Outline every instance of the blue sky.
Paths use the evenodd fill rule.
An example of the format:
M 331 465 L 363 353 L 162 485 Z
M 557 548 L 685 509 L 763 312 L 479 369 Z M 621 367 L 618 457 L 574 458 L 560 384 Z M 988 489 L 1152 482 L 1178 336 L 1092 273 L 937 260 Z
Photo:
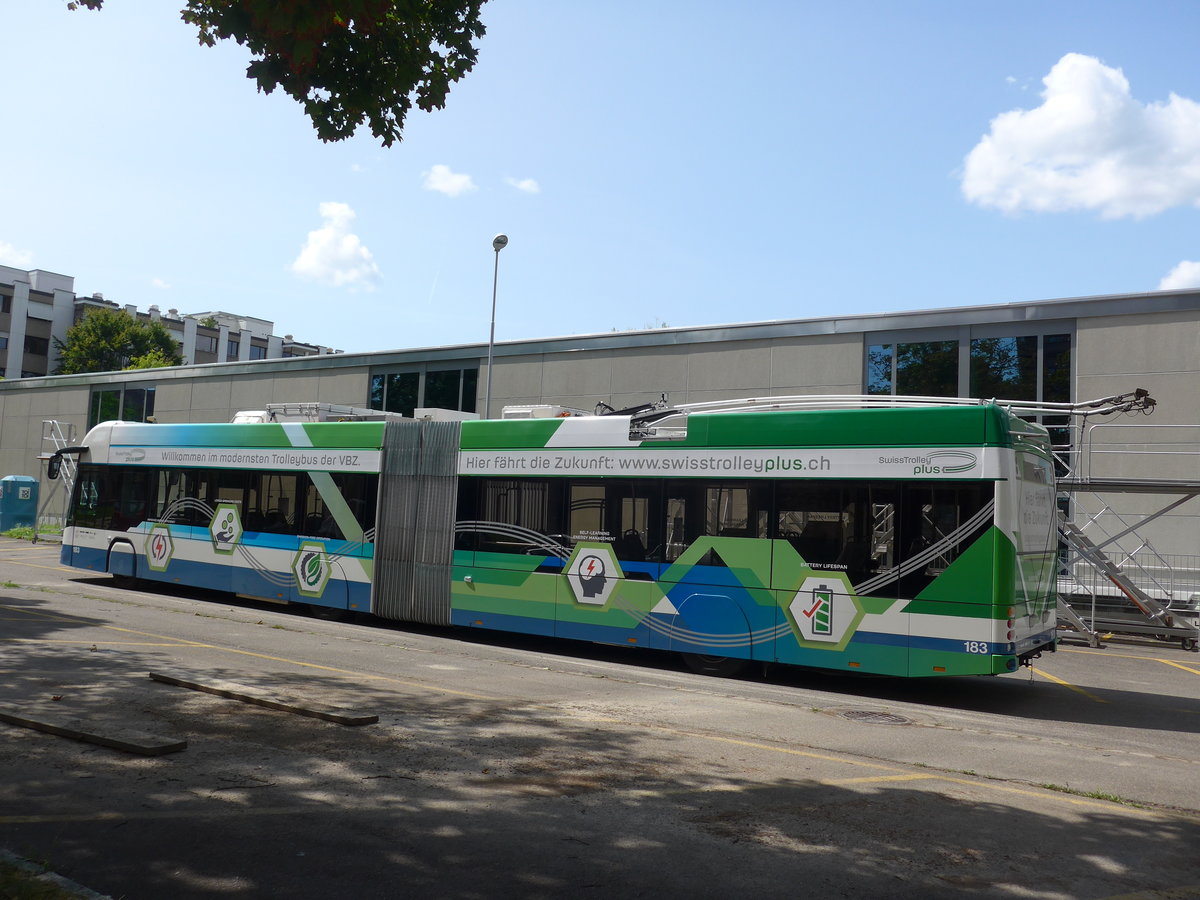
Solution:
M 261 95 L 244 75 L 247 54 L 234 44 L 203 49 L 167 2 L 108 0 L 102 12 L 67 11 L 65 0 L 6 0 L 0 8 L 3 138 L 0 147 L 0 263 L 76 276 L 76 293 L 188 313 L 219 309 L 274 321 L 277 332 L 352 352 L 488 340 L 495 233 L 510 235 L 499 264 L 497 339 L 959 306 L 1200 286 L 1200 66 L 1195 62 L 1200 6 L 1193 2 L 679 2 L 491 0 L 478 63 L 440 111 L 411 113 L 403 142 L 384 150 L 366 131 L 343 143 L 322 144 L 297 104 L 281 94 Z

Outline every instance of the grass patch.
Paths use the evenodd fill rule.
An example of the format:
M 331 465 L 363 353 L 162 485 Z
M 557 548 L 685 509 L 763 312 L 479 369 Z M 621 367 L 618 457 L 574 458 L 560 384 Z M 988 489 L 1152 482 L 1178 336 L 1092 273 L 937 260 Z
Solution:
M 2 536 L 17 539 L 28 540 L 32 540 L 34 536 L 34 530 L 32 526 L 18 526 L 2 533 Z M 63 530 L 61 526 L 47 524 L 39 525 L 36 532 L 40 535 L 61 535 Z
M 1045 789 L 1072 795 L 1105 801 L 1135 808 L 1148 808 L 1143 804 L 1108 792 L 1098 791 L 1083 791 L 1064 786 L 1051 783 L 1045 783 L 1038 786 Z
M 4 581 L 0 586 L 7 588 L 18 588 L 19 586 L 17 583 L 9 581 Z
M 78 897 L 77 893 L 69 891 L 55 883 L 40 878 L 41 870 L 31 864 L 23 864 L 7 859 L 0 858 L 0 896 L 8 900 L 71 900 Z

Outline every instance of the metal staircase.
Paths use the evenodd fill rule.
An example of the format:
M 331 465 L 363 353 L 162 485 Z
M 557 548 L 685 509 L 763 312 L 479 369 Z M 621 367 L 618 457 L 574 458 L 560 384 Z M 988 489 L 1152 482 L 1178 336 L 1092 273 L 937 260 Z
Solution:
M 1111 589 L 1105 591 L 1079 577 L 1078 566 L 1066 565 L 1060 572 L 1058 609 L 1061 620 L 1081 633 L 1094 647 L 1100 644 L 1100 631 L 1151 635 L 1165 639 L 1179 639 L 1183 649 L 1197 650 L 1200 633 L 1196 612 L 1186 609 L 1172 609 L 1172 603 L 1177 601 L 1169 587 L 1161 584 L 1156 576 L 1143 568 L 1134 576 L 1104 552 L 1104 546 L 1113 542 L 1111 538 L 1104 544 L 1095 544 L 1087 533 L 1059 511 L 1059 533 L 1069 551 L 1068 560 L 1089 565 Z M 1078 607 L 1088 606 L 1082 615 Z M 1126 560 L 1132 560 L 1132 554 L 1125 554 Z
M 1069 437 L 1064 445 L 1055 448 L 1060 502 L 1058 525 L 1060 544 L 1057 605 L 1060 626 L 1079 632 L 1092 646 L 1101 646 L 1102 636 L 1114 633 L 1152 636 L 1164 640 L 1178 640 L 1185 651 L 1200 649 L 1200 593 L 1184 587 L 1169 563 L 1137 531 L 1200 495 L 1200 482 L 1146 477 L 1160 468 L 1153 453 L 1190 454 L 1175 437 L 1159 444 L 1167 450 L 1147 450 L 1143 441 L 1126 445 L 1114 439 L 1114 429 L 1174 429 L 1181 426 L 1132 426 L 1089 421 L 1090 417 L 1117 412 L 1151 414 L 1156 402 L 1140 389 L 1135 392 L 1085 404 L 1064 404 L 1053 414 L 1071 425 L 1059 426 Z M 1155 511 L 1121 515 L 1103 498 L 1129 494 L 1153 495 L 1169 498 Z M 1098 504 L 1090 515 L 1082 512 L 1085 495 Z M 1104 522 L 1116 522 L 1115 533 L 1106 533 Z M 1097 441 L 1096 435 L 1104 432 L 1109 440 Z M 1138 561 L 1148 556 L 1152 566 Z
M 38 456 L 38 460 L 49 460 L 57 454 L 60 461 L 59 477 L 49 481 L 50 489 L 42 500 L 34 530 L 33 542 L 38 541 L 38 530 L 36 525 L 50 518 L 54 518 L 61 523 L 65 523 L 66 509 L 71 497 L 78 470 L 77 458 L 74 454 L 57 452 L 75 445 L 75 424 L 56 420 L 42 420 L 42 442 L 43 452 Z M 60 506 L 57 515 L 52 516 L 48 513 L 56 499 Z

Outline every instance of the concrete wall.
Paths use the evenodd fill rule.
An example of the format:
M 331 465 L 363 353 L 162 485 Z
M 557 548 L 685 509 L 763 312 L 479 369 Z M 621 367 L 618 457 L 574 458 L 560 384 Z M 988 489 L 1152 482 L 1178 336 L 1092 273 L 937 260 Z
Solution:
M 673 404 L 769 395 L 859 393 L 862 389 L 863 343 L 861 334 L 842 334 L 648 347 L 580 350 L 561 353 L 496 357 L 492 396 L 493 416 L 506 404 L 550 403 L 590 410 L 601 400 L 617 408 L 655 401 L 665 392 Z M 480 376 L 480 410 L 486 376 L 486 366 Z
M 54 420 L 75 428 L 75 439 L 82 439 L 86 426 L 89 389 L 85 385 L 55 390 L 11 390 L 0 393 L 0 476 L 19 475 L 41 477 L 45 465 L 38 460 L 39 454 L 44 453 L 42 436 L 44 420 Z M 50 485 L 44 481 L 41 488 L 43 499 Z
M 1080 465 L 1094 477 L 1190 480 L 1200 483 L 1200 318 L 1187 310 L 1079 319 L 1077 324 L 1076 395 L 1078 399 L 1101 397 L 1142 387 L 1160 402 L 1152 416 L 1120 416 L 1093 421 Z M 1200 498 L 1195 498 L 1138 529 L 1136 537 L 1119 542 L 1126 551 L 1138 548 L 1143 538 L 1150 543 L 1141 554 L 1200 556 Z M 1097 517 L 1095 533 L 1119 534 L 1129 524 L 1162 509 L 1182 495 L 1174 494 L 1080 494 L 1075 497 L 1076 521 Z

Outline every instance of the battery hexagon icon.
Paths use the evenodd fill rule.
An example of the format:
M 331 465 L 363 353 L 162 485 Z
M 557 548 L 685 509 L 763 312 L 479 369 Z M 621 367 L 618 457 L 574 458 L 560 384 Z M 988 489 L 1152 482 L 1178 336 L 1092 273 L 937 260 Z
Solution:
M 806 578 L 788 605 L 788 612 L 801 642 L 814 642 L 825 646 L 840 645 L 847 640 L 863 617 L 862 611 L 841 580 L 827 575 Z

